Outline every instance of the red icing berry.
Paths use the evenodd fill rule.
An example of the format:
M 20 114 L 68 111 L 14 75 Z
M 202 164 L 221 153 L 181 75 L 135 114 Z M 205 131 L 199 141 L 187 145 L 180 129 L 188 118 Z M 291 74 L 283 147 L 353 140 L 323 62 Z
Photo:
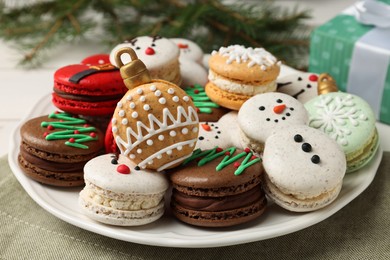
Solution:
M 207 124 L 201 124 L 202 128 L 206 131 L 211 131 L 211 127 Z
M 257 158 L 257 156 L 253 155 L 252 154 L 251 160 L 253 160 Z
M 93 132 L 89 134 L 92 138 L 95 138 L 96 137 L 96 133 Z
M 196 112 L 199 113 L 200 111 L 200 109 L 196 107 Z
M 188 44 L 186 44 L 178 43 L 177 46 L 181 49 L 187 49 L 188 48 Z
M 83 125 L 85 128 L 89 127 L 89 124 L 85 124 Z
M 249 148 L 245 148 L 244 150 L 247 154 L 248 152 L 249 154 L 250 150 Z
M 49 130 L 54 130 L 54 127 L 52 125 L 48 125 L 47 128 Z
M 79 134 L 80 132 L 78 130 L 74 130 L 74 134 Z
M 148 55 L 154 55 L 155 53 L 154 49 L 150 47 L 149 47 L 145 49 L 145 54 Z
M 71 138 L 68 140 L 70 143 L 74 143 L 75 142 L 75 138 Z
M 273 110 L 276 114 L 280 114 L 283 113 L 284 109 L 285 111 L 286 105 L 283 104 L 281 105 L 274 106 Z
M 223 151 L 223 149 L 219 147 L 218 147 L 217 146 L 216 151 L 218 153 Z
M 236 168 L 238 168 L 240 165 L 240 163 L 238 162 L 236 162 L 232 165 Z
M 228 151 L 224 153 L 226 154 L 225 155 L 231 156 L 229 155 L 231 155 L 229 151 Z
M 60 112 L 58 110 L 53 113 L 55 114 L 59 114 Z
M 128 166 L 124 164 L 120 164 L 117 168 L 117 172 L 123 174 L 130 174 L 130 172 L 131 172 L 129 167 Z
M 64 120 L 62 119 L 59 120 L 60 122 L 64 122 Z
M 313 82 L 317 81 L 318 80 L 318 76 L 314 74 L 312 74 L 309 76 L 309 80 Z
M 44 132 L 43 135 L 43 137 L 46 137 L 49 133 L 48 132 Z
M 193 93 L 198 94 L 199 92 L 199 90 L 197 89 L 193 91 L 195 92 Z

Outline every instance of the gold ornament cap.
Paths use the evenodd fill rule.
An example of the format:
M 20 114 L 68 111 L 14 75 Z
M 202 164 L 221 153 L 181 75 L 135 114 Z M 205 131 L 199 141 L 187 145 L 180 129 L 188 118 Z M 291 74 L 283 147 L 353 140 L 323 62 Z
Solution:
M 127 88 L 132 89 L 138 86 L 151 82 L 150 74 L 145 65 L 137 56 L 135 52 L 131 47 L 125 47 L 118 50 L 115 55 L 115 60 L 118 67 L 119 67 L 121 76 Z M 123 64 L 121 57 L 123 54 L 127 54 L 130 56 L 131 60 L 128 64 Z
M 319 75 L 317 83 L 318 83 L 317 92 L 318 90 L 318 95 L 326 94 L 329 93 L 334 92 L 338 92 L 338 88 L 335 80 L 330 75 L 326 73 L 323 73 Z

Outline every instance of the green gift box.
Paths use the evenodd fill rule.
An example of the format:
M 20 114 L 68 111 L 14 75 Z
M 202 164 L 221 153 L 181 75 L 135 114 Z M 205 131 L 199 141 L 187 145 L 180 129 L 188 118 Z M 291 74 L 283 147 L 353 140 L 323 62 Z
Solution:
M 340 90 L 355 94 L 363 98 L 370 104 L 379 120 L 390 125 L 390 28 L 382 25 L 367 25 L 357 20 L 355 16 L 357 13 L 355 7 L 351 7 L 341 14 L 315 29 L 311 34 L 309 67 L 309 71 L 317 73 L 327 72 L 335 79 Z M 380 17 L 380 22 L 387 22 L 390 26 L 390 0 L 382 0 L 383 3 L 379 11 L 383 13 L 385 17 L 380 16 L 375 13 L 369 17 L 376 19 Z

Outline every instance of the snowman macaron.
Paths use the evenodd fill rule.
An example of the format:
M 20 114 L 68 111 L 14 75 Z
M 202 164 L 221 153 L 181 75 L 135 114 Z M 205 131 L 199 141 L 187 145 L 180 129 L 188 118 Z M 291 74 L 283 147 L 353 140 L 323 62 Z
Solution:
M 275 132 L 287 126 L 294 125 L 306 125 L 308 121 L 308 114 L 303 104 L 294 98 L 286 94 L 274 92 L 259 94 L 249 99 L 243 104 L 238 113 L 238 124 L 240 129 L 241 141 L 245 146 L 257 152 L 261 152 L 264 148 L 264 143 L 269 136 Z
M 146 66 L 152 78 L 157 79 L 162 79 L 173 83 L 180 86 L 182 81 L 180 72 L 179 59 L 180 51 L 178 46 L 172 41 L 166 38 L 158 36 L 150 37 L 152 36 L 140 36 L 120 44 L 114 47 L 110 53 L 110 63 L 117 67 L 115 56 L 118 50 L 125 47 L 130 47 L 135 51 L 137 56 Z M 131 60 L 129 56 L 123 55 L 121 57 L 123 64 L 128 64 Z
M 339 194 L 342 187 L 344 177 L 346 170 L 346 161 L 343 150 L 335 141 L 321 131 L 305 125 L 294 125 L 287 128 L 281 129 L 266 140 L 264 152 L 262 157 L 264 169 L 266 173 L 264 180 L 264 188 L 268 197 L 272 199 L 275 203 L 284 208 L 291 211 L 300 212 L 312 211 L 325 207 L 335 200 Z
M 180 54 L 179 58 L 180 64 L 180 69 L 182 80 L 182 87 L 186 87 L 194 85 L 199 84 L 203 86 L 207 83 L 208 79 L 208 73 L 206 69 L 202 66 L 203 58 L 204 54 L 202 48 L 194 42 L 187 39 L 181 38 L 170 38 L 177 45 L 180 50 Z
M 277 91 L 283 93 L 287 94 L 295 98 L 302 103 L 305 103 L 318 95 L 318 83 L 319 75 L 314 73 L 302 72 L 296 72 L 298 73 L 291 74 L 277 79 Z

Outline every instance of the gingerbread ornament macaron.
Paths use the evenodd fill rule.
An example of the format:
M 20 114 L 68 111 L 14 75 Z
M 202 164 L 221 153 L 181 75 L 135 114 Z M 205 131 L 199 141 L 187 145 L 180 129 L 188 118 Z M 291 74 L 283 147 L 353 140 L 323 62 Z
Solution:
M 174 84 L 163 80 L 152 80 L 145 66 L 135 53 L 131 48 L 124 48 L 117 52 L 116 61 L 121 69 L 121 73 L 125 83 L 130 89 L 118 103 L 112 119 L 112 131 L 117 145 L 121 153 L 126 156 L 142 169 L 151 169 L 159 171 L 174 167 L 191 155 L 196 143 L 199 129 L 198 118 L 195 107 L 192 100 L 181 88 Z M 132 61 L 126 65 L 122 64 L 121 55 L 130 55 Z
M 258 94 L 275 91 L 276 89 L 276 79 L 279 75 L 281 62 L 276 59 L 271 53 L 262 48 L 249 48 L 239 45 L 232 45 L 227 47 L 222 47 L 217 51 L 213 51 L 209 60 L 209 81 L 205 88 L 206 92 L 210 99 L 222 106 L 235 110 L 238 110 L 244 102 L 253 96 Z

